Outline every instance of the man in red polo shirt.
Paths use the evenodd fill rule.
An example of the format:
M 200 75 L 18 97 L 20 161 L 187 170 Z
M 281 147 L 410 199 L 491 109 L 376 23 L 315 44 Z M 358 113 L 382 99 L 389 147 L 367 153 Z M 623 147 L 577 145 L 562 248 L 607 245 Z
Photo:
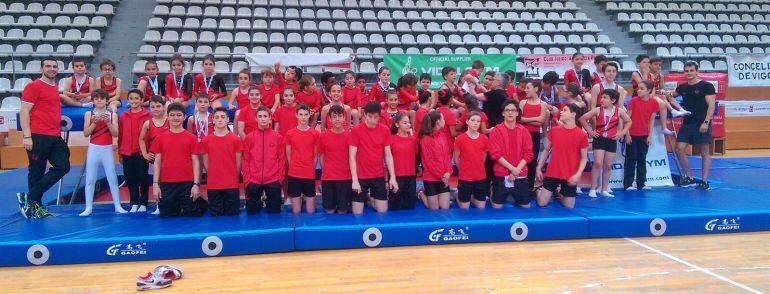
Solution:
M 55 78 L 58 72 L 58 66 L 56 60 L 50 57 L 45 57 L 41 63 L 41 77 L 26 86 L 22 93 L 22 102 L 20 112 L 20 122 L 23 134 L 23 145 L 27 151 L 29 163 L 28 174 L 28 193 L 17 193 L 17 199 L 21 213 L 26 218 L 44 218 L 52 215 L 42 206 L 42 195 L 70 170 L 68 146 L 60 136 L 61 104 L 57 85 Z M 47 163 L 51 163 L 51 167 L 46 174 Z

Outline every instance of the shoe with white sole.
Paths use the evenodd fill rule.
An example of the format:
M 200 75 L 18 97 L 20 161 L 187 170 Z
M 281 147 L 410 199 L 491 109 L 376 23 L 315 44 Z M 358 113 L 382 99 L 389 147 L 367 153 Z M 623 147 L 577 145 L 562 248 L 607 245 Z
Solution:
M 647 191 L 649 191 L 653 189 L 649 186 L 645 186 L 641 189 Z
M 128 211 L 131 213 L 133 213 L 137 212 L 139 206 L 137 205 L 132 205 L 130 210 Z
M 633 186 L 630 186 L 625 189 L 627 191 L 637 191 L 637 188 Z
M 144 276 L 137 277 L 136 286 L 138 291 L 152 290 L 166 288 L 172 285 L 172 280 L 156 276 L 151 272 L 149 272 Z
M 588 193 L 588 196 L 592 198 L 596 198 L 597 197 L 596 190 L 594 189 L 590 189 Z
M 29 203 L 27 193 L 16 193 L 18 205 L 20 212 L 25 218 L 29 218 L 33 216 L 33 212 L 32 207 Z
M 601 196 L 610 198 L 614 198 L 615 196 L 607 191 L 602 191 L 601 194 Z
M 168 265 L 160 265 L 153 270 L 153 276 L 160 277 L 164 279 L 177 280 L 183 278 L 183 271 L 179 268 L 174 266 Z

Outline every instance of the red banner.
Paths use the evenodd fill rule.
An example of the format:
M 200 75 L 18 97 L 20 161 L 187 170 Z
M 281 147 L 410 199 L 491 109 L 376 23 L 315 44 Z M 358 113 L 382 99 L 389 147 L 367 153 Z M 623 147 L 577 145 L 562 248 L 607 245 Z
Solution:
M 715 88 L 717 101 L 725 100 L 728 86 L 728 75 L 725 73 L 699 73 L 698 75 L 701 80 L 709 82 L 713 84 Z M 717 102 L 717 109 L 712 118 L 712 137 L 717 138 L 721 138 L 725 137 L 725 127 L 724 123 L 725 111 L 724 107 Z M 673 91 L 677 86 L 686 82 L 686 76 L 682 73 L 673 73 L 671 74 L 665 75 L 666 88 Z M 683 118 L 674 118 L 673 124 L 677 131 L 682 124 Z

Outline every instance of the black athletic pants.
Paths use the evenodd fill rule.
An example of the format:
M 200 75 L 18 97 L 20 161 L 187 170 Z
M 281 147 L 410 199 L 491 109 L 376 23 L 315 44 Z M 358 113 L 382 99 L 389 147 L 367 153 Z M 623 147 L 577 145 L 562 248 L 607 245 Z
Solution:
M 248 214 L 254 214 L 259 213 L 262 208 L 265 207 L 269 213 L 280 213 L 282 204 L 281 197 L 281 185 L 279 180 L 268 184 L 261 184 L 249 183 L 246 187 L 245 192 L 247 197 L 246 204 L 246 209 Z M 263 203 L 262 196 L 264 194 L 266 199 Z
M 624 171 L 624 178 L 623 182 L 624 188 L 630 187 L 634 181 L 634 177 L 636 176 L 636 186 L 638 190 L 645 186 L 646 176 L 646 158 L 649 146 L 647 144 L 647 136 L 632 136 L 630 144 L 626 144 L 625 152 Z
M 35 203 L 42 205 L 42 198 L 44 193 L 69 172 L 70 168 L 69 158 L 70 154 L 68 147 L 64 141 L 60 136 L 53 136 L 36 134 L 32 134 L 31 137 L 33 143 L 33 147 L 31 151 L 27 151 L 29 163 L 28 174 L 28 198 Z M 46 173 L 47 163 L 51 163 L 51 167 Z
M 131 205 L 148 205 L 149 182 L 149 177 L 148 170 L 149 164 L 141 155 L 138 151 L 130 156 L 122 156 L 122 161 L 125 181 L 129 191 Z

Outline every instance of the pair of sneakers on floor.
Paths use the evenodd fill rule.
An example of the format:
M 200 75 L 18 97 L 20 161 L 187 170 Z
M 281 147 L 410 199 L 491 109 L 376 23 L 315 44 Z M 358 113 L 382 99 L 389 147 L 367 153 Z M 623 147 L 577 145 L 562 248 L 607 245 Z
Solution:
M 171 286 L 173 280 L 182 279 L 183 273 L 181 269 L 170 265 L 160 265 L 150 272 L 149 272 L 144 276 L 137 277 L 136 285 L 138 291 L 161 289 Z
M 146 212 L 147 210 L 147 206 L 143 205 L 132 205 L 131 209 L 127 212 L 133 213 L 140 212 Z M 151 213 L 151 214 L 155 215 L 159 215 L 159 209 L 160 208 L 156 207 L 156 210 Z

